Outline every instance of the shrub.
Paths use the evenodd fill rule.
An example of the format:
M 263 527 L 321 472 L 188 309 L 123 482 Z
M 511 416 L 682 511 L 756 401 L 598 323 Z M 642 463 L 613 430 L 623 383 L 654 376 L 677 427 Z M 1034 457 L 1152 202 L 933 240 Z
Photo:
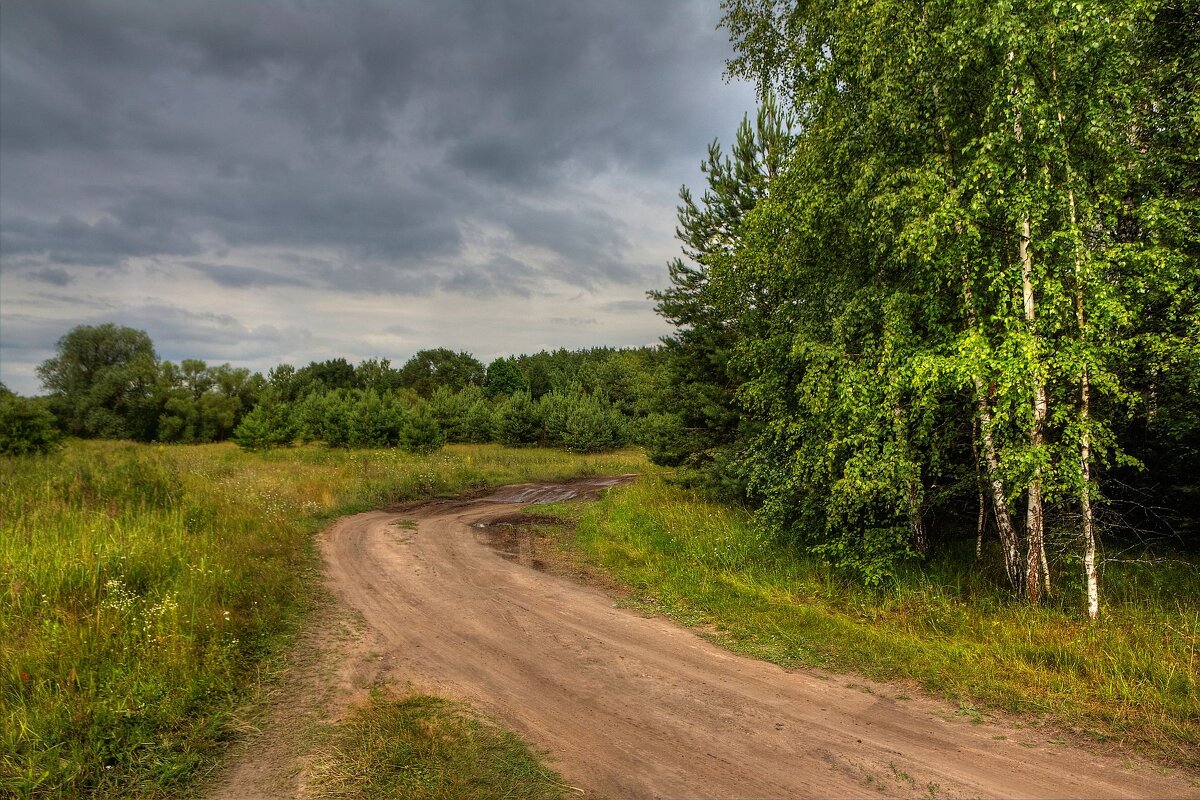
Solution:
M 498 435 L 495 410 L 486 400 L 480 399 L 471 406 L 466 416 L 467 441 L 471 443 L 487 443 L 496 441 Z
M 527 392 L 518 392 L 509 397 L 499 408 L 497 414 L 497 434 L 501 443 L 511 446 L 517 446 L 535 444 L 539 441 L 542 431 L 539 409 Z
M 613 449 L 622 445 L 625 439 L 624 432 L 625 424 L 623 415 L 611 405 L 593 396 L 587 395 L 576 395 L 569 398 L 566 406 L 565 423 L 561 436 L 561 445 L 574 452 L 591 453 Z
M 483 390 L 476 385 L 470 384 L 456 393 L 448 387 L 441 387 L 434 394 L 430 401 L 431 411 L 449 441 L 455 443 L 465 443 L 473 441 L 468 415 L 472 408 L 483 399 Z
M 355 404 L 351 440 L 351 445 L 359 447 L 386 447 L 395 446 L 399 441 L 406 415 L 394 395 L 388 394 L 381 396 L 369 389 L 359 395 Z
M 344 448 L 353 446 L 356 436 L 355 403 L 346 390 L 335 390 L 323 396 L 320 402 L 320 416 L 319 438 L 331 447 L 340 447 Z
M 61 438 L 54 415 L 39 401 L 6 393 L 0 395 L 0 454 L 14 456 L 49 452 L 56 447 Z
M 271 405 L 259 404 L 248 413 L 234 431 L 232 437 L 235 443 L 246 450 L 263 450 L 290 443 L 294 437 L 294 431 L 291 419 L 291 408 L 286 404 Z
M 408 415 L 403 426 L 400 431 L 400 446 L 406 451 L 411 453 L 428 454 L 441 448 L 445 442 L 445 435 L 427 405 L 423 404 L 413 409 Z

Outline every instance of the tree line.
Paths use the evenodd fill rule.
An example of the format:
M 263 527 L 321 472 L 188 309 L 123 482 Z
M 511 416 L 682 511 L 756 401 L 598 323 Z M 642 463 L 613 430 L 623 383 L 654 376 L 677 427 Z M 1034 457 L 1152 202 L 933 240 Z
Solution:
M 735 48 L 728 73 L 757 83 L 761 106 L 756 118 L 744 121 L 728 154 L 714 142 L 704 165 L 706 184 L 700 197 L 683 188 L 678 218 L 685 256 L 670 265 L 670 287 L 652 295 L 677 332 L 667 340 L 667 370 L 682 389 L 672 431 L 652 456 L 687 471 L 695 482 L 753 504 L 763 526 L 869 583 L 885 582 L 903 562 L 931 555 L 966 518 L 976 524 L 978 558 L 996 543 L 998 567 L 1015 592 L 1035 602 L 1053 592 L 1060 568 L 1080 570 L 1088 615 L 1098 615 L 1097 539 L 1124 526 L 1169 528 L 1194 546 L 1200 514 L 1200 164 L 1200 9 L 1164 0 L 1120 0 L 1070 4 L 1038 0 L 1014 3 L 904 2 L 828 5 L 778 0 L 725 0 L 723 24 Z
M 440 348 L 420 351 L 397 369 L 388 359 L 368 359 L 354 365 L 341 357 L 297 367 L 283 363 L 263 374 L 225 364 L 211 367 L 203 360 L 184 359 L 177 363 L 159 358 L 147 333 L 113 324 L 75 327 L 58 341 L 56 354 L 37 369 L 47 394 L 40 398 L 21 398 L 0 387 L 0 453 L 19 454 L 49 450 L 62 435 L 176 443 L 201 443 L 231 440 L 253 450 L 316 440 L 334 447 L 397 447 L 425 453 L 449 442 L 552 446 L 585 453 L 618 448 L 644 439 L 655 394 L 661 391 L 661 355 L 656 348 L 565 350 L 496 358 L 486 367 L 471 354 Z

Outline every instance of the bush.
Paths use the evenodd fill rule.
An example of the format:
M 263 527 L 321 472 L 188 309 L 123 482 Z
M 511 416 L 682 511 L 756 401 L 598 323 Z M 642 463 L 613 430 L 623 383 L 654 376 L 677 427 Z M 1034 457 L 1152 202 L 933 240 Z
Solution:
M 541 424 L 541 443 L 547 446 L 558 447 L 566 447 L 568 420 L 575 397 L 555 392 L 541 396 L 537 404 L 538 418 Z
M 532 400 L 529 393 L 519 392 L 509 397 L 499 408 L 497 414 L 497 435 L 501 443 L 511 446 L 529 445 L 538 443 L 542 433 L 542 429 L 539 408 Z
M 471 443 L 488 443 L 496 441 L 498 435 L 495 410 L 486 400 L 480 399 L 471 406 L 466 416 L 467 441 Z
M 291 443 L 294 436 L 290 407 L 286 404 L 273 405 L 259 404 L 248 413 L 234 431 L 232 437 L 234 442 L 244 449 L 251 450 L 263 450 Z
M 434 394 L 430 401 L 431 411 L 449 441 L 455 443 L 467 443 L 473 441 L 469 417 L 469 413 L 475 405 L 483 400 L 483 389 L 472 384 L 455 393 L 449 387 L 441 387 Z
M 39 401 L 6 393 L 0 395 L 0 454 L 11 456 L 26 455 L 49 452 L 57 446 L 61 438 L 54 415 Z
M 353 446 L 356 438 L 356 403 L 346 390 L 335 390 L 322 397 L 320 403 L 320 411 L 319 438 L 331 447 L 349 448 Z
M 614 449 L 624 444 L 625 438 L 624 432 L 625 424 L 623 415 L 613 406 L 593 396 L 577 395 L 569 398 L 566 407 L 565 423 L 561 436 L 561 445 L 572 452 L 591 453 Z
M 400 446 L 406 451 L 411 453 L 428 454 L 441 448 L 446 440 L 445 435 L 427 405 L 423 404 L 413 409 L 408 415 L 403 426 L 400 431 Z
M 355 405 L 350 445 L 357 447 L 387 447 L 394 446 L 399 442 L 406 415 L 395 396 L 391 394 L 379 395 L 369 389 L 359 395 Z

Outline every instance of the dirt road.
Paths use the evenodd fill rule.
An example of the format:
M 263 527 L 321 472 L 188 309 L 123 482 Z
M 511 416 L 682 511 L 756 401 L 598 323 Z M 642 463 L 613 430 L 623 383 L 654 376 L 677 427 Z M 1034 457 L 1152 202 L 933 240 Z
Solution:
M 523 504 L 565 493 L 560 487 L 511 487 L 477 501 L 428 505 L 411 511 L 365 513 L 341 520 L 323 535 L 322 548 L 332 592 L 366 622 L 359 645 L 347 650 L 342 672 L 364 682 L 384 675 L 418 690 L 469 700 L 551 755 L 553 766 L 589 796 L 616 798 L 715 798 L 928 796 L 939 797 L 1200 797 L 1200 788 L 1185 774 L 1095 756 L 1079 748 L 1047 741 L 1053 735 L 1004 723 L 974 724 L 946 702 L 915 696 L 905 700 L 903 690 L 854 678 L 794 672 L 728 652 L 673 622 L 617 607 L 604 592 L 509 561 L 480 541 L 477 523 L 516 512 Z M 568 491 L 595 490 L 602 483 L 572 485 Z

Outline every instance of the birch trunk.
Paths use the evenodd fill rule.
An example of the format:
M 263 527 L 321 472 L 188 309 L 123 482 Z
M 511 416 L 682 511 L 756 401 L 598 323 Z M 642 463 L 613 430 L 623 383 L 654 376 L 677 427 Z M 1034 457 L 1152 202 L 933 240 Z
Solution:
M 975 559 L 978 563 L 982 558 L 982 550 L 986 519 L 986 497 L 983 485 L 979 483 L 977 502 L 978 507 L 977 522 L 977 535 L 975 551 Z M 972 421 L 972 450 L 974 462 L 977 467 L 980 463 L 979 440 L 979 419 L 975 417 Z
M 1093 512 L 1090 495 L 1091 485 L 1091 473 L 1090 466 L 1091 454 L 1090 431 L 1088 426 L 1090 415 L 1090 377 L 1086 360 L 1080 367 L 1080 466 L 1082 486 L 1080 496 L 1080 505 L 1082 525 L 1081 532 L 1084 544 L 1083 566 L 1085 575 L 1088 618 L 1093 621 L 1099 618 L 1098 579 L 1095 561 L 1096 557 L 1096 544 Z M 1082 344 L 1086 341 L 1086 322 L 1084 310 L 1083 283 L 1083 267 L 1077 254 L 1075 260 L 1075 308 L 1079 339 Z M 1077 214 L 1075 198 L 1068 169 L 1068 194 L 1070 222 L 1073 231 L 1077 231 Z M 1061 125 L 1063 119 L 1060 112 L 1059 119 Z
M 1024 588 L 1025 570 L 1019 547 L 1019 542 L 1008 505 L 1005 487 L 1000 474 L 999 459 L 992 431 L 992 419 L 988 393 L 980 375 L 974 375 L 973 380 L 976 411 L 983 448 L 983 460 L 987 477 L 987 483 L 991 490 L 998 535 L 1002 548 L 1006 573 L 1015 591 L 1019 592 Z M 968 324 L 972 330 L 976 330 L 978 325 L 970 279 L 964 271 L 963 278 L 963 292 L 967 313 Z
M 1090 416 L 1090 376 L 1086 360 L 1080 365 L 1080 407 L 1079 411 L 1080 439 L 1079 461 L 1082 486 L 1080 494 L 1081 529 L 1084 547 L 1083 563 L 1086 587 L 1087 613 L 1090 620 L 1095 621 L 1099 616 L 1098 581 L 1096 566 L 1096 544 L 1093 509 L 1091 501 L 1091 448 L 1089 422 Z M 1086 322 L 1084 306 L 1084 277 L 1079 248 L 1078 215 L 1076 200 L 1073 187 L 1073 175 L 1070 165 L 1069 153 L 1064 152 L 1069 218 L 1072 235 L 1076 238 L 1074 262 L 1075 291 L 1074 296 L 1078 336 L 1081 344 L 1086 344 Z M 1064 128 L 1064 114 L 1058 109 L 1057 118 L 1060 129 Z M 1052 71 L 1052 79 L 1057 93 L 1057 69 Z
M 1027 550 L 1026 595 L 1031 602 L 1037 602 L 1042 592 L 1043 567 L 1045 563 L 1044 542 L 1044 516 L 1041 487 L 1042 470 L 1039 465 L 1035 470 L 1027 492 L 1026 540 Z M 1032 264 L 1030 220 L 1027 214 L 1021 221 L 1019 248 L 1023 293 L 1024 316 L 1030 336 L 1036 338 L 1036 308 L 1032 276 Z M 1044 382 L 1035 373 L 1033 399 L 1033 416 L 1030 433 L 1030 447 L 1036 454 L 1044 445 L 1044 429 L 1048 406 Z M 1035 345 L 1032 354 L 1036 373 L 1039 354 Z
M 1033 280 L 1033 263 L 1031 243 L 1031 218 L 1026 209 L 1019 224 L 1018 255 L 1021 273 L 1024 318 L 1031 341 L 1031 355 L 1034 386 L 1030 443 L 1031 450 L 1039 456 L 1044 443 L 1044 430 L 1048 407 L 1044 382 L 1041 377 L 1036 327 L 1036 304 Z M 1041 490 L 1042 472 L 1040 464 L 1035 470 L 1027 492 L 1026 541 L 1027 548 L 1026 595 L 1031 602 L 1037 602 L 1041 596 L 1043 577 L 1048 583 L 1049 578 L 1044 549 L 1044 515 Z M 1020 109 L 1016 108 L 1014 135 L 1018 144 L 1024 141 Z M 1027 165 L 1022 164 L 1022 181 L 1028 181 Z M 1014 89 L 1014 100 L 1020 99 L 1020 89 Z

